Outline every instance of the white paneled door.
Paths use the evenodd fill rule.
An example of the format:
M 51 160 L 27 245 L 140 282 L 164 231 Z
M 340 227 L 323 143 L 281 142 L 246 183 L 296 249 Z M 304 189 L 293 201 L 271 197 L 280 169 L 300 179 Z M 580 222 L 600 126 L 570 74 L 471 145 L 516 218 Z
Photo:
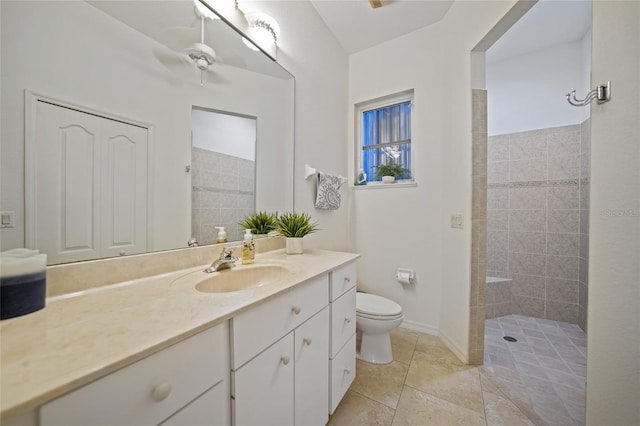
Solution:
M 35 191 L 35 214 L 30 225 L 30 245 L 48 254 L 48 263 L 60 263 L 146 252 L 147 242 L 147 177 L 148 129 L 38 100 L 36 111 L 35 148 L 29 161 L 35 162 L 36 171 L 34 182 L 28 190 Z

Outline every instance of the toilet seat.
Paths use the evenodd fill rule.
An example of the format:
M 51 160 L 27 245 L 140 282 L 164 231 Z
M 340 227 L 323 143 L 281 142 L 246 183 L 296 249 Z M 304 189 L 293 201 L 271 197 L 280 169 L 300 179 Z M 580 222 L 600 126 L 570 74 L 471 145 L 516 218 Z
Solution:
M 402 307 L 398 304 L 386 298 L 371 294 L 358 292 L 356 295 L 356 315 L 364 318 L 386 320 L 392 320 L 402 317 Z

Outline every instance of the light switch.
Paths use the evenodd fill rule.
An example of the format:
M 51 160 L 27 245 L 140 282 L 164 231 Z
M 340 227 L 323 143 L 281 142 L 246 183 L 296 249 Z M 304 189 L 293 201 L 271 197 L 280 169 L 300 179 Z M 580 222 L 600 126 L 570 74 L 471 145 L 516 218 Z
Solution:
M 451 228 L 462 229 L 463 229 L 464 214 L 451 214 L 450 219 L 451 225 L 450 223 Z
M 15 212 L 11 211 L 3 211 L 1 212 L 0 213 L 0 227 L 3 228 L 13 228 L 14 226 L 14 222 Z

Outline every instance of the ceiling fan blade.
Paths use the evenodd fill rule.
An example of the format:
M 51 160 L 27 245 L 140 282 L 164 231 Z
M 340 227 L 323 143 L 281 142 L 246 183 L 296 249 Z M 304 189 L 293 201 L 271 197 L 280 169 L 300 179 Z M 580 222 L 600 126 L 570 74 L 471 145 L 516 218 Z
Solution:
M 176 26 L 174 27 L 169 27 L 164 31 L 169 35 L 168 39 L 172 40 L 170 47 L 176 50 L 180 50 L 183 48 L 200 39 L 200 32 L 198 28 L 192 27 L 184 27 Z
M 183 72 L 186 70 L 193 68 L 193 63 L 186 56 L 171 50 L 167 48 L 168 49 L 154 47 L 152 51 L 155 58 L 164 66 L 170 71 L 175 72 Z
M 246 68 L 247 65 L 245 60 L 239 55 L 228 55 L 223 58 L 218 57 L 216 61 L 223 65 L 228 65 L 240 68 Z

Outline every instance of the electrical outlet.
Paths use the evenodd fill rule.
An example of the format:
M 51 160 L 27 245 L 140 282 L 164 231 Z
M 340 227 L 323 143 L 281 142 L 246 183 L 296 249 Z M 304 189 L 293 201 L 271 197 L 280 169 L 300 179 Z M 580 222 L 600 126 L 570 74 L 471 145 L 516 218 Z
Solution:
M 464 225 L 463 227 L 464 215 L 462 214 L 451 214 L 450 219 L 451 225 L 450 223 L 451 228 L 462 229 L 463 229 Z
M 15 227 L 15 212 L 13 211 L 1 211 L 0 214 L 0 228 L 11 228 Z

